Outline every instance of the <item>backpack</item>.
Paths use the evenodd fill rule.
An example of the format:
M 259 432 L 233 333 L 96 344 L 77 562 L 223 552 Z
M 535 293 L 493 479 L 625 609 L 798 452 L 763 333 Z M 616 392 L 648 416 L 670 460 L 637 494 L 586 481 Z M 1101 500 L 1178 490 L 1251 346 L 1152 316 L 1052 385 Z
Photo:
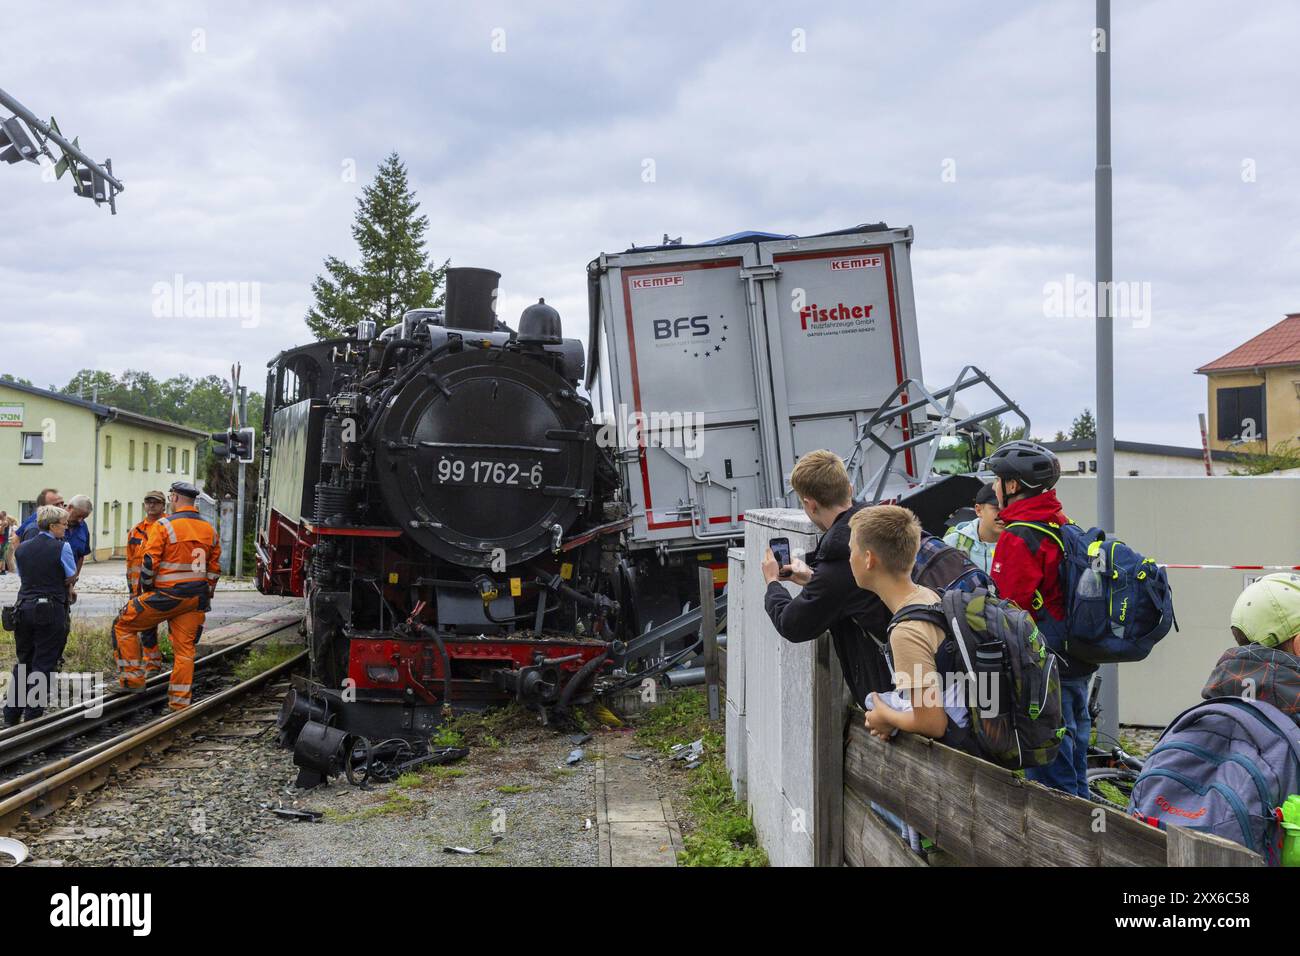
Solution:
M 949 638 L 936 656 L 936 668 L 947 683 L 954 674 L 965 681 L 970 730 L 982 757 L 1012 770 L 1048 765 L 1055 759 L 1065 733 L 1056 656 L 1048 649 L 1031 615 L 1013 603 L 992 596 L 985 587 L 967 591 L 954 588 L 943 593 L 939 605 L 908 605 L 894 615 L 890 627 L 906 620 L 922 620 L 940 626 Z
M 1163 830 L 1168 823 L 1214 834 L 1261 853 L 1271 865 L 1279 865 L 1282 831 L 1277 810 L 1290 794 L 1300 792 L 1300 726 L 1266 701 L 1236 697 L 1219 697 L 1198 704 L 1181 713 L 1164 731 L 1133 786 L 1128 812 Z
M 1145 660 L 1154 646 L 1176 625 L 1172 596 L 1166 570 L 1099 528 L 1084 529 L 1072 523 L 1061 526 L 1049 522 L 1010 522 L 1006 528 L 1027 527 L 1053 538 L 1063 551 L 1060 569 L 1063 596 L 1065 601 L 1066 650 L 1071 658 L 1091 664 Z
M 939 537 L 923 534 L 921 544 L 910 576 L 914 583 L 926 586 L 941 594 L 952 589 L 968 592 L 981 588 L 988 590 L 992 587 L 991 580 L 985 572 L 972 562 L 967 554 L 947 544 Z

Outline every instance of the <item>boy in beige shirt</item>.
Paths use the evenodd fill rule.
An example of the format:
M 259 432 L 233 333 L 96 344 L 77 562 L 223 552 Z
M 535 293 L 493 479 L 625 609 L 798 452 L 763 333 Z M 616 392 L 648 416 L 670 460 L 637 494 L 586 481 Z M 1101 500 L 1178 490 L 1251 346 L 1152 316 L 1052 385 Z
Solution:
M 959 729 L 968 723 L 968 714 L 954 694 L 952 701 L 945 700 L 945 682 L 936 665 L 936 655 L 949 636 L 938 625 L 925 621 L 902 621 L 892 628 L 889 639 L 896 691 L 911 708 L 902 709 L 887 702 L 896 695 L 872 695 L 865 724 L 873 735 L 887 740 L 897 729 L 937 739 L 946 736 L 951 721 Z M 850 563 L 857 586 L 875 592 L 893 615 L 905 606 L 939 604 L 938 593 L 914 583 L 910 577 L 921 542 L 921 527 L 914 513 L 900 506 L 883 505 L 861 509 L 850 521 Z M 948 691 L 959 689 L 955 683 L 949 682 Z

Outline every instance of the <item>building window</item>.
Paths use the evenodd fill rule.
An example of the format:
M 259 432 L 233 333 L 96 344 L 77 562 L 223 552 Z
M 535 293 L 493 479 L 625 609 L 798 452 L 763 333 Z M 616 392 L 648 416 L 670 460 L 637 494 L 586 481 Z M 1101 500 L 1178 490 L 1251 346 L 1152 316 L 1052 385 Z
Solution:
M 1216 394 L 1217 408 L 1217 438 L 1223 442 L 1240 438 L 1245 441 L 1266 438 L 1266 428 L 1264 385 L 1218 389 Z
M 130 439 L 128 446 L 128 470 L 135 470 L 135 439 Z
M 142 471 L 147 472 L 149 471 L 149 444 L 147 441 L 143 443 Z
M 1095 459 L 1089 461 L 1089 471 L 1092 473 L 1096 473 L 1097 469 L 1097 463 Z
M 190 471 L 190 449 L 183 449 L 182 454 L 182 473 L 188 475 Z
M 163 446 L 159 442 L 155 447 L 155 472 L 162 473 L 162 450 Z
M 110 521 L 109 516 L 109 505 L 106 501 L 102 506 L 102 521 L 101 534 L 108 534 Z
M 22 437 L 22 451 L 21 464 L 38 464 L 43 463 L 44 440 L 42 432 L 23 432 Z
M 176 448 L 173 446 L 169 446 L 167 450 L 167 471 L 174 474 L 176 465 Z
M 130 529 L 134 527 L 134 502 L 128 502 L 128 512 L 127 517 L 128 535 Z
M 104 437 L 104 467 L 107 468 L 111 467 L 112 457 L 112 436 L 107 434 Z
M 1087 474 L 1087 464 L 1086 460 L 1079 460 L 1077 463 L 1077 467 L 1076 469 L 1079 474 Z
M 36 510 L 37 506 L 34 500 L 25 500 L 20 502 L 20 521 L 26 521 Z

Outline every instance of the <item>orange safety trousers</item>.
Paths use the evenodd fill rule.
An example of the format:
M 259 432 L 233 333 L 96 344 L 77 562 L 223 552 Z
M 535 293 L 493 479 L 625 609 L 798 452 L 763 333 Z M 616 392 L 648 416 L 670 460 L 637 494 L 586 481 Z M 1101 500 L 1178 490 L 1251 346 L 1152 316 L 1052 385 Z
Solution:
M 147 518 L 136 525 L 128 534 L 126 553 L 128 591 L 133 596 L 142 593 L 141 574 L 143 551 L 152 521 Z M 140 633 L 144 648 L 145 677 L 164 671 L 164 665 L 156 627 Z
M 146 658 L 142 652 L 141 633 L 157 627 L 162 621 L 167 621 L 173 650 L 173 662 L 169 691 L 169 708 L 177 710 L 190 706 L 196 646 L 201 635 L 206 615 L 199 607 L 207 605 L 207 595 L 176 596 L 163 591 L 145 591 L 131 598 L 119 613 L 114 623 L 114 637 L 117 651 L 118 683 L 121 689 L 144 687 L 146 679 Z
M 155 674 L 162 673 L 165 668 L 161 649 L 158 639 L 158 630 L 156 626 L 139 632 L 143 647 L 144 670 L 146 678 Z M 131 595 L 136 596 L 142 593 L 137 579 L 129 588 Z

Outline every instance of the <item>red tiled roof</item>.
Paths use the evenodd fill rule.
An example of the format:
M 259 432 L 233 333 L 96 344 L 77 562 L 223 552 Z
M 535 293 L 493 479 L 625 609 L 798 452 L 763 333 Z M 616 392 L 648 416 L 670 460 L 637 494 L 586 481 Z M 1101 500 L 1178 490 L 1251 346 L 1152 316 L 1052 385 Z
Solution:
M 1292 313 L 1278 323 L 1233 350 L 1198 369 L 1198 373 L 1239 370 L 1268 366 L 1300 365 L 1300 313 Z

